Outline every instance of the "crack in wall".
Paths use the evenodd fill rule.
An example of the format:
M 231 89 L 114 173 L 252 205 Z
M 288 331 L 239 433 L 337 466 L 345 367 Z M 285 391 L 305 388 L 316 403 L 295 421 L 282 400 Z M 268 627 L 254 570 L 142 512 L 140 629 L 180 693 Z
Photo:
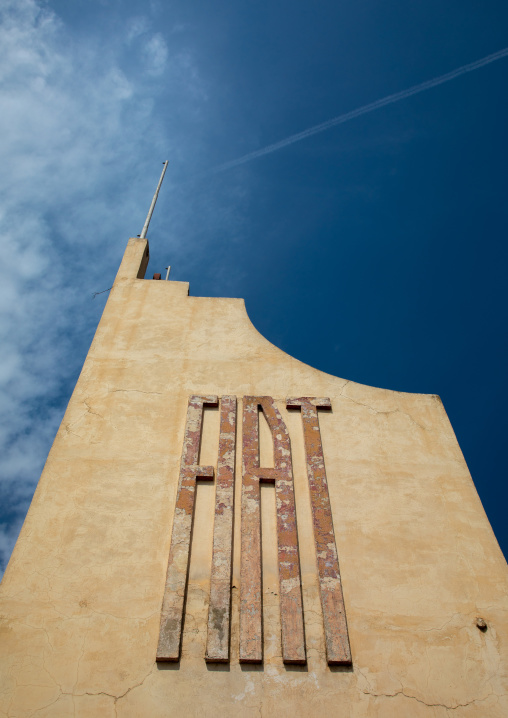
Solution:
M 380 415 L 382 414 L 387 415 L 398 413 L 402 415 L 407 417 L 411 422 L 424 431 L 428 431 L 428 427 L 424 426 L 415 420 L 409 413 L 405 412 L 398 408 L 396 409 L 385 411 L 378 410 L 371 406 L 365 403 L 356 400 L 344 393 L 346 386 L 352 381 L 348 380 L 342 387 L 339 396 L 344 398 L 360 406 L 362 406 L 368 409 L 374 413 Z
M 111 694 L 105 691 L 92 692 L 88 691 L 82 692 L 78 692 L 74 691 L 70 692 L 65 692 L 60 689 L 57 698 L 38 708 L 30 714 L 30 717 L 34 716 L 55 704 L 64 697 L 70 697 L 73 701 L 75 714 L 75 709 L 74 698 L 89 696 L 93 697 L 104 696 L 112 699 L 115 716 L 117 716 L 117 709 L 116 711 L 117 702 L 129 694 L 130 692 L 143 685 L 154 669 L 153 665 L 142 680 L 130 687 L 120 695 Z M 8 708 L 7 714 L 8 718 L 12 717 Z
M 377 698 L 396 698 L 401 696 L 417 702 L 430 708 L 443 708 L 447 711 L 454 711 L 460 708 L 464 708 L 487 700 L 494 694 L 498 699 L 508 694 L 497 694 L 492 688 L 486 696 L 472 699 L 463 703 L 458 703 L 454 705 L 449 705 L 445 703 L 431 703 L 408 693 L 399 678 L 395 677 L 389 672 L 390 677 L 395 680 L 400 684 L 401 688 L 393 693 L 384 693 L 374 691 L 368 679 L 361 669 L 356 666 L 356 671 L 360 674 L 367 684 L 368 689 L 361 688 L 362 693 Z
M 93 411 L 90 405 L 86 399 L 83 399 L 83 402 L 85 405 L 88 413 L 98 416 L 102 419 L 105 417 L 97 412 Z
M 489 698 L 494 695 L 499 698 L 503 697 L 492 691 L 482 698 L 473 699 L 464 703 L 458 703 L 455 705 L 448 705 L 444 703 L 428 703 L 425 701 L 407 693 L 403 689 L 394 693 L 374 693 L 366 690 L 362 690 L 363 693 L 378 698 L 396 698 L 403 695 L 404 697 L 417 702 L 430 708 L 436 708 L 441 707 L 448 711 L 452 711 L 486 701 Z
M 108 392 L 111 393 L 123 392 L 128 393 L 136 393 L 149 394 L 162 395 L 163 392 L 153 391 L 147 391 L 136 389 L 128 389 L 121 388 L 117 389 L 108 389 Z

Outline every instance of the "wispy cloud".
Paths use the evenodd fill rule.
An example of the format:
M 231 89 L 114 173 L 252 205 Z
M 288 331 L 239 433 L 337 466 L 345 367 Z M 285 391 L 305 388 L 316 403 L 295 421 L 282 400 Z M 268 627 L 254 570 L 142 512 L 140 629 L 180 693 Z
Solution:
M 168 49 L 165 41 L 161 34 L 156 34 L 150 38 L 144 48 L 144 52 L 146 61 L 146 69 L 149 74 L 156 76 L 160 75 L 165 69 L 168 57 Z
M 127 19 L 105 51 L 98 38 L 74 38 L 56 15 L 33 0 L 0 0 L 0 89 L 1 93 L 0 132 L 0 229 L 2 240 L 0 277 L 0 573 L 5 566 L 63 410 L 72 379 L 77 374 L 100 310 L 91 300 L 92 291 L 107 287 L 122 244 L 142 222 L 160 167 L 152 159 L 164 160 L 173 142 L 182 148 L 183 129 L 166 115 L 164 127 L 153 109 L 161 95 L 174 86 L 174 98 L 192 107 L 202 99 L 202 81 L 187 52 L 184 63 L 172 55 L 162 34 L 151 31 L 150 18 Z M 126 65 L 122 58 L 136 50 L 141 62 Z M 139 177 L 145 177 L 146 196 L 139 191 Z M 143 33 L 143 45 L 136 49 L 135 38 Z

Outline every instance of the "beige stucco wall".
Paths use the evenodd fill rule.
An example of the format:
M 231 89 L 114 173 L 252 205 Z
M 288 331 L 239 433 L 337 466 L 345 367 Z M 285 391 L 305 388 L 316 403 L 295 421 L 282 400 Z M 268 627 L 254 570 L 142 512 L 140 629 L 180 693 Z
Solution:
M 137 279 L 146 241 L 131 239 L 82 372 L 51 451 L 19 539 L 1 585 L 0 616 L 0 715 L 12 718 L 89 717 L 241 716 L 431 717 L 508 716 L 508 570 L 479 499 L 440 399 L 435 396 L 404 394 L 356 384 L 322 373 L 293 359 L 266 341 L 249 322 L 242 300 L 188 297 L 188 284 Z M 241 411 L 238 426 L 232 664 L 208 666 L 204 660 L 214 498 L 214 484 L 199 485 L 182 658 L 179 664 L 154 663 L 187 403 L 189 394 L 273 395 L 291 434 L 301 558 L 308 665 L 286 667 L 281 663 L 273 488 L 262 489 L 265 623 L 265 663 L 261 666 L 238 665 L 238 625 Z M 353 656 L 353 668 L 331 668 L 326 665 L 300 414 L 285 411 L 284 398 L 303 395 L 331 397 L 333 412 L 319 414 Z M 218 411 L 206 409 L 201 464 L 215 464 L 218 438 Z M 474 625 L 479 615 L 489 624 L 484 634 Z

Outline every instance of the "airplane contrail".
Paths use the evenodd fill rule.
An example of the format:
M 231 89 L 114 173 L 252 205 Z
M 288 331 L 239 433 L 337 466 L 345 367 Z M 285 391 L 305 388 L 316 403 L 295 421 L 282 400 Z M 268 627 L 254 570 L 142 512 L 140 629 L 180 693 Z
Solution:
M 238 166 L 260 157 L 270 154 L 297 142 L 358 117 L 422 92 L 442 84 L 494 62 L 508 55 L 508 47 L 474 62 L 464 65 L 452 71 L 432 79 L 413 86 L 407 89 L 390 95 L 351 111 L 311 127 L 277 142 L 266 146 L 236 159 L 224 163 L 214 168 L 211 173 L 218 173 Z

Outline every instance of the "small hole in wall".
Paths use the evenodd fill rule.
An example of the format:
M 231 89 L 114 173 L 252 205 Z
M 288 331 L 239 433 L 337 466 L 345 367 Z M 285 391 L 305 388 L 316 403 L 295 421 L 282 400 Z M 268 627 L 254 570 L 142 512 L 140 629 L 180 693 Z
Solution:
M 486 621 L 483 618 L 479 617 L 476 620 L 476 625 L 480 631 L 484 632 L 488 629 Z

